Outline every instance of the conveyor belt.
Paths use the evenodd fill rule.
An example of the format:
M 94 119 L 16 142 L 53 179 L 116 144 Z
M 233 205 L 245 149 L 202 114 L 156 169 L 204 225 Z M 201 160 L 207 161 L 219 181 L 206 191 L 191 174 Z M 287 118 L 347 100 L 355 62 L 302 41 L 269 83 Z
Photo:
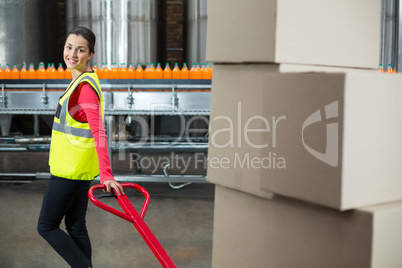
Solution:
M 101 86 L 103 91 L 105 106 L 105 115 L 209 115 L 210 109 L 210 94 L 211 84 L 210 80 L 101 80 Z M 53 114 L 59 98 L 68 85 L 64 80 L 2 80 L 0 83 L 2 89 L 0 97 L 0 114 L 30 114 L 49 115 Z

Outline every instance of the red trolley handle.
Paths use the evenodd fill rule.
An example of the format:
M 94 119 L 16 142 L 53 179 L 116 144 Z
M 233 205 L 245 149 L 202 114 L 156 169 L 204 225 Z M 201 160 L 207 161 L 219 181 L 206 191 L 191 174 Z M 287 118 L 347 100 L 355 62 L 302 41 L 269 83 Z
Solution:
M 93 192 L 96 190 L 104 189 L 107 187 L 106 186 L 102 184 L 103 185 L 95 185 L 89 189 L 88 196 L 92 203 L 97 206 L 109 212 L 126 220 L 133 223 L 133 219 L 132 215 L 126 214 L 101 202 L 94 196 Z M 136 184 L 132 183 L 121 183 L 120 185 L 124 188 L 131 188 L 135 189 L 139 191 L 144 195 L 145 199 L 140 213 L 140 218 L 144 219 L 148 206 L 150 200 L 150 196 L 148 192 L 142 187 Z M 120 196 L 116 195 L 119 202 L 119 198 L 123 197 L 127 198 L 124 194 Z M 129 214 L 129 211 L 125 211 L 128 212 Z

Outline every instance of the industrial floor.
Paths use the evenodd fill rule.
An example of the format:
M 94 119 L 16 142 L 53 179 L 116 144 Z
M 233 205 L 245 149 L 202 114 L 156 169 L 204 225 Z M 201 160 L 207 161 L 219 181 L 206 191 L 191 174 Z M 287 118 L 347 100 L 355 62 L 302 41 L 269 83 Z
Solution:
M 169 187 L 168 183 L 138 183 L 150 193 L 151 198 L 145 220 L 148 226 L 174 262 L 179 267 L 198 268 L 211 267 L 214 196 L 214 185 L 206 183 L 200 184 L 192 184 L 181 189 L 175 190 Z M 30 183 L 0 183 L 0 268 L 24 268 L 69 267 L 38 234 L 36 230 L 37 221 L 47 180 L 35 180 Z M 92 243 L 93 251 L 93 267 L 111 268 L 109 267 L 123 268 L 142 267 L 146 268 L 161 267 L 158 261 L 141 237 L 132 224 L 97 207 L 90 202 L 87 214 L 87 225 Z M 141 194 L 129 188 L 126 193 L 129 198 L 137 209 L 142 206 L 143 199 Z M 112 207 L 119 208 L 118 203 L 113 199 L 101 199 Z

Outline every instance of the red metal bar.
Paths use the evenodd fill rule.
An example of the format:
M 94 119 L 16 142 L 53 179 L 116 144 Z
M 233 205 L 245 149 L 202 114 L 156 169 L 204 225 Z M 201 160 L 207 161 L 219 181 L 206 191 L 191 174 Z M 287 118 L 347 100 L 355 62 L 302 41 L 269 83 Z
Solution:
M 145 199 L 144 203 L 141 210 L 140 214 L 138 213 L 125 194 L 118 196 L 116 193 L 117 201 L 122 208 L 125 213 L 111 207 L 101 202 L 96 198 L 94 197 L 93 192 L 100 189 L 104 189 L 107 187 L 104 185 L 96 185 L 90 188 L 88 194 L 89 198 L 93 204 L 107 211 L 128 221 L 132 223 L 152 251 L 163 267 L 168 268 L 172 268 L 177 267 L 168 255 L 164 249 L 146 224 L 144 220 L 145 214 L 146 213 L 150 198 L 149 193 L 142 187 L 136 184 L 132 183 L 120 183 L 125 188 L 131 188 L 135 189 L 139 191 L 144 195 Z

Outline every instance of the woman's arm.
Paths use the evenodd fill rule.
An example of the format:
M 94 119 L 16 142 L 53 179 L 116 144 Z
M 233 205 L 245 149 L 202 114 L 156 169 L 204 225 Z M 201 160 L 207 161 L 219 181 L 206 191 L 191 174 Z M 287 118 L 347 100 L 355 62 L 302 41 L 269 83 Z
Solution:
M 82 83 L 79 88 L 76 89 L 78 96 L 70 96 L 70 102 L 76 99 L 81 111 L 77 113 L 81 118 L 74 118 L 80 121 L 87 121 L 94 137 L 96 149 L 98 157 L 100 173 L 100 183 L 106 185 L 106 191 L 110 192 L 111 188 L 116 189 L 119 194 L 123 192 L 123 188 L 114 179 L 110 163 L 108 148 L 107 143 L 107 138 L 102 119 L 100 103 L 98 96 L 92 87 L 86 83 Z

